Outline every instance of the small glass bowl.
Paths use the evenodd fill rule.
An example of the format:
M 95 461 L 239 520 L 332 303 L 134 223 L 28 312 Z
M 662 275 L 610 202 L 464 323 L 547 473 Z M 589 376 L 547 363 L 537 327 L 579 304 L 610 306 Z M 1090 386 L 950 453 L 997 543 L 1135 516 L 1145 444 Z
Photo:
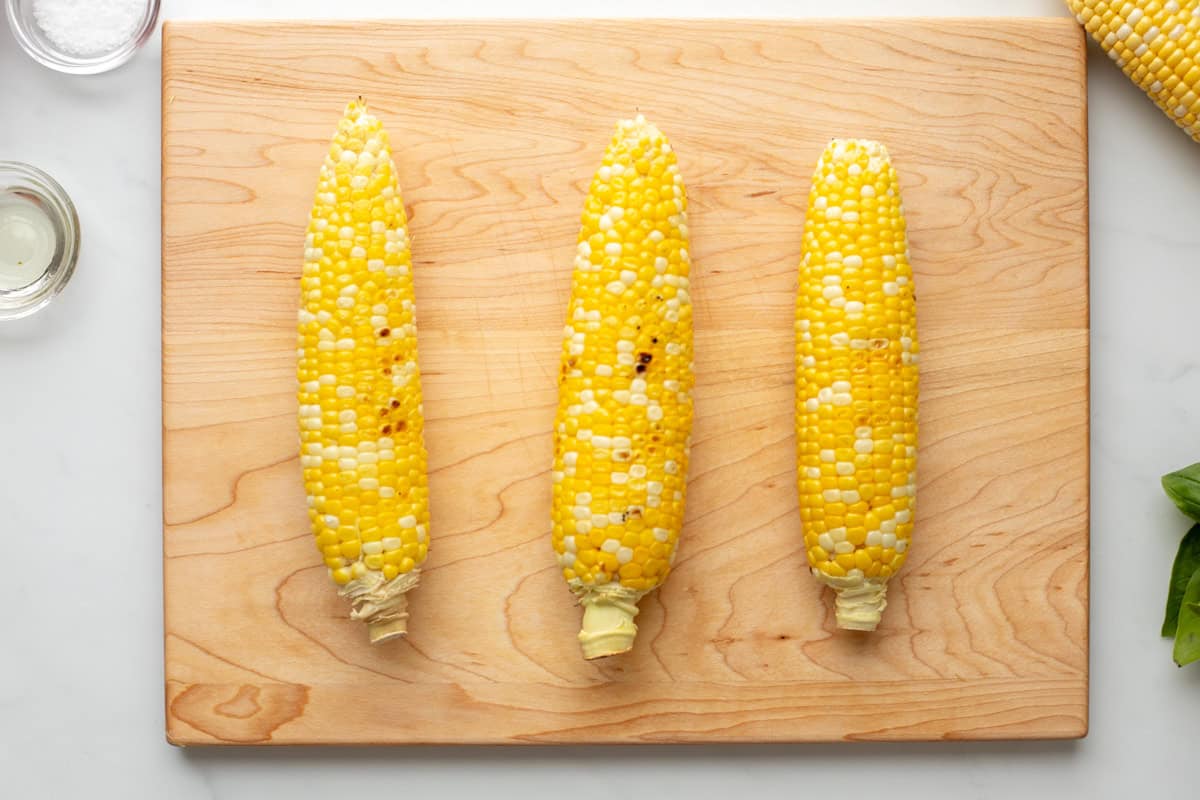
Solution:
M 35 204 L 47 215 L 54 230 L 57 241 L 55 252 L 45 271 L 30 284 L 13 290 L 0 289 L 0 322 L 29 316 L 46 306 L 66 285 L 74 272 L 80 244 L 79 222 L 75 207 L 64 189 L 50 176 L 38 168 L 20 162 L 0 161 L 0 202 L 13 195 L 18 196 L 22 201 Z
M 42 30 L 34 16 L 34 5 L 36 0 L 5 0 L 7 16 L 14 35 L 20 45 L 32 58 L 45 66 L 65 73 L 82 74 L 96 74 L 116 68 L 130 59 L 152 35 L 156 27 L 160 8 L 160 0 L 147 0 L 141 21 L 129 39 L 111 51 L 83 56 L 62 50 Z

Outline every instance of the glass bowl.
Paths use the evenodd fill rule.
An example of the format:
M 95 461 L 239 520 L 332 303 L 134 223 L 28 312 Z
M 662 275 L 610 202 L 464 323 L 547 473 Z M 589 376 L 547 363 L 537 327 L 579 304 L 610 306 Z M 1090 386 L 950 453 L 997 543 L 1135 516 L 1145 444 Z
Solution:
M 54 250 L 44 271 L 29 283 L 12 288 L 3 288 L 4 284 L 0 284 L 0 322 L 29 316 L 47 305 L 65 286 L 74 272 L 80 244 L 79 223 L 75 207 L 63 188 L 50 176 L 38 168 L 20 162 L 0 161 L 0 205 L 10 204 L 32 206 L 35 213 L 40 211 L 47 219 L 55 241 Z
M 130 59 L 150 37 L 156 28 L 161 0 L 146 0 L 142 17 L 129 39 L 108 51 L 82 55 L 70 52 L 57 45 L 38 24 L 34 12 L 35 0 L 5 0 L 7 17 L 14 35 L 21 47 L 34 59 L 45 66 L 65 73 L 82 74 L 96 74 L 116 68 Z

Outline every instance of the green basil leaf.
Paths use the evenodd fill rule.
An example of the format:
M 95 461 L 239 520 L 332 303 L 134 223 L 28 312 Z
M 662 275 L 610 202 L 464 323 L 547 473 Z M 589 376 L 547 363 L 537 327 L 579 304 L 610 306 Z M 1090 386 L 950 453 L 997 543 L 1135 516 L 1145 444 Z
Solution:
M 1164 490 L 1181 511 L 1195 521 L 1200 522 L 1200 462 L 1177 471 L 1166 474 L 1162 477 L 1161 482 Z
M 1200 524 L 1196 524 L 1188 531 L 1179 545 L 1172 569 L 1166 606 L 1166 611 L 1161 633 L 1165 637 L 1175 637 L 1181 604 L 1190 580 L 1200 567 Z
M 1173 656 L 1176 663 L 1181 667 L 1200 659 L 1200 570 L 1197 570 L 1190 578 L 1181 604 Z

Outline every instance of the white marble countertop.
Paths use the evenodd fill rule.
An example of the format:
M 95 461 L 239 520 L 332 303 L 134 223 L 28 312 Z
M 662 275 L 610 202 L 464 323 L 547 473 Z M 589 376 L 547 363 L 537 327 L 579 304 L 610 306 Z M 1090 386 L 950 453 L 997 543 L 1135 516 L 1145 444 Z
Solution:
M 87 239 L 77 273 L 64 295 L 34 319 L 0 325 L 0 536 L 6 542 L 0 608 L 0 771 L 8 796 L 74 797 L 106 790 L 136 797 L 205 798 L 325 798 L 337 793 L 488 795 L 602 797 L 621 791 L 717 797 L 750 789 L 770 795 L 819 797 L 831 791 L 889 792 L 896 797 L 1010 798 L 1020 792 L 1063 797 L 1197 796 L 1187 757 L 1195 757 L 1200 704 L 1200 666 L 1177 670 L 1157 632 L 1172 555 L 1186 524 L 1158 489 L 1159 474 L 1200 459 L 1200 336 L 1194 309 L 1200 294 L 1200 151 L 1093 47 L 1089 60 L 1092 292 L 1092 651 L 1091 734 L 1083 742 L 837 746 L 185 751 L 164 742 L 161 642 L 159 276 L 159 37 L 132 62 L 114 73 L 90 79 L 58 75 L 28 60 L 0 25 L 0 157 L 37 163 L 64 183 L 77 205 Z M 832 5 L 811 0 L 672 0 L 654 5 L 618 0 L 602 6 L 534 0 L 492 6 L 480 0 L 447 0 L 432 6 L 346 0 L 164 0 L 163 18 L 385 16 L 642 16 L 1066 15 L 1060 0 L 846 0 Z

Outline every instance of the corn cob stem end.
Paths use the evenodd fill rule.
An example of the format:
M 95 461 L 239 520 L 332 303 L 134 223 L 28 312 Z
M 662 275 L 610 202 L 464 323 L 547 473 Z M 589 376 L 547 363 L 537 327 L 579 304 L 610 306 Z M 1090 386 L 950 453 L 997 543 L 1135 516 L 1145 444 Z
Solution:
M 415 569 L 388 581 L 378 572 L 373 571 L 347 584 L 339 593 L 352 602 L 351 618 L 367 623 L 369 641 L 373 644 L 379 644 L 406 636 L 408 615 L 406 593 L 418 584 L 420 569 Z
M 639 611 L 637 604 L 644 592 L 617 585 L 605 585 L 594 587 L 586 587 L 580 597 L 580 603 L 584 609 L 582 624 L 578 638 L 585 659 L 591 660 L 631 651 L 638 629 L 634 619 Z
M 886 594 L 887 582 L 862 578 L 836 577 L 820 574 L 817 577 L 835 590 L 835 618 L 838 627 L 845 630 L 874 631 L 880 622 L 882 613 L 887 606 Z
M 408 615 L 406 609 L 407 603 L 404 595 L 400 595 L 397 600 L 396 609 L 401 610 L 402 615 L 386 621 L 373 621 L 367 623 L 369 641 L 373 644 L 380 644 L 394 639 L 406 637 L 407 633 L 407 619 Z

